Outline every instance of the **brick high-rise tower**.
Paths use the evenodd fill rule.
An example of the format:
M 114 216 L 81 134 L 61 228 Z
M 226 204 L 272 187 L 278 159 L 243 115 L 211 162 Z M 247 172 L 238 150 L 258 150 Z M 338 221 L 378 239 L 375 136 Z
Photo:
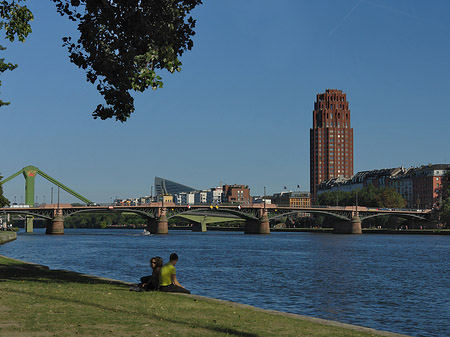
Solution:
M 350 111 L 346 99 L 346 95 L 341 90 L 331 89 L 327 89 L 325 93 L 317 94 L 313 112 L 313 128 L 310 129 L 310 187 L 311 197 L 316 201 L 317 185 L 328 179 L 341 176 L 347 178 L 353 176 L 353 130 L 350 123 Z

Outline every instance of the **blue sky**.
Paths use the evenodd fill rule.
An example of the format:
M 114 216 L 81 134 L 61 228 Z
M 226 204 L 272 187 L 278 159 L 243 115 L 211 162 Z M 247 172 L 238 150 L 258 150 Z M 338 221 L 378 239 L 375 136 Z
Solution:
M 192 13 L 197 20 L 194 48 L 182 56 L 182 71 L 176 74 L 162 73 L 165 88 L 134 95 L 136 111 L 127 122 L 93 120 L 91 114 L 96 105 L 103 102 L 95 87 L 86 82 L 84 72 L 69 62 L 66 50 L 61 47 L 61 37 L 71 34 L 77 36 L 73 24 L 58 15 L 51 1 L 35 0 L 28 4 L 34 13 L 33 32 L 25 43 L 2 42 L 8 49 L 2 54 L 8 61 L 18 63 L 19 68 L 2 76 L 1 99 L 12 102 L 10 106 L 0 108 L 0 127 L 3 143 L 0 155 L 0 174 L 6 177 L 29 165 L 33 165 L 95 202 L 108 202 L 114 197 L 124 198 L 148 195 L 156 175 L 200 189 L 217 186 L 221 183 L 250 185 L 252 195 L 262 194 L 265 186 L 270 195 L 284 188 L 309 190 L 309 131 L 312 125 L 312 112 L 316 94 L 330 88 L 343 89 L 349 102 L 354 133 L 354 172 L 381 168 L 450 162 L 450 123 L 448 99 L 450 95 L 450 20 L 450 3 L 446 0 L 423 1 L 403 0 L 320 0 L 312 1 L 290 0 L 246 0 L 206 1 Z M 18 177 L 4 185 L 5 196 L 18 202 L 24 198 L 24 179 Z M 35 180 L 38 202 L 49 202 L 51 185 L 40 177 Z M 76 202 L 75 198 L 62 191 L 61 202 Z

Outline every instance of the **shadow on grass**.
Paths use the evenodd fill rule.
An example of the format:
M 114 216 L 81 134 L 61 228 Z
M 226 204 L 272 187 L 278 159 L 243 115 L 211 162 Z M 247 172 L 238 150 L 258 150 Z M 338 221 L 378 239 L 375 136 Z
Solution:
M 21 280 L 41 282 L 46 282 L 50 281 L 63 283 L 68 282 L 96 284 L 120 284 L 126 286 L 126 284 L 119 281 L 110 280 L 99 278 L 93 276 L 80 274 L 73 272 L 62 270 L 51 270 L 47 267 L 43 266 L 28 264 L 16 264 L 8 265 L 0 264 L 0 282 L 7 280 Z
M 6 282 L 7 280 L 33 282 L 58 283 L 104 284 L 116 284 L 122 286 L 116 290 L 122 291 L 128 288 L 129 285 L 123 282 L 99 278 L 93 276 L 80 274 L 73 272 L 61 270 L 51 270 L 47 267 L 38 265 L 24 263 L 10 264 L 6 265 L 0 263 L 0 282 Z M 117 306 L 111 307 L 97 303 L 71 299 L 64 295 L 58 296 L 42 293 L 37 294 L 27 290 L 18 291 L 9 289 L 9 292 L 28 295 L 32 297 L 40 297 L 55 301 L 59 301 L 84 306 L 89 306 L 104 312 L 109 312 L 113 315 L 119 313 L 136 316 L 141 316 L 145 319 L 152 318 L 158 321 L 171 323 L 187 328 L 191 328 L 193 323 L 188 320 L 178 319 L 166 317 L 155 314 L 147 314 L 134 310 L 119 309 Z M 258 334 L 249 333 L 230 328 L 218 326 L 213 326 L 210 324 L 197 324 L 196 328 L 213 331 L 239 337 L 258 337 Z

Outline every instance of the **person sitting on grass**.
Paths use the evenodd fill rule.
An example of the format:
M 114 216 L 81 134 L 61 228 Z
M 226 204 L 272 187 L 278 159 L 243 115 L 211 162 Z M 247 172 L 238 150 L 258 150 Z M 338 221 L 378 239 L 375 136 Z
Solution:
M 175 252 L 170 255 L 170 261 L 161 268 L 159 280 L 159 290 L 164 292 L 168 292 L 185 293 L 190 294 L 190 291 L 184 288 L 178 281 L 176 277 L 176 271 L 175 266 L 178 261 L 178 256 Z
M 143 277 L 141 278 L 141 282 L 140 286 L 145 289 L 143 290 L 149 291 L 153 291 L 158 289 L 159 285 L 159 279 L 160 271 L 163 265 L 163 260 L 161 257 L 157 256 L 150 259 L 150 265 L 152 269 L 152 275 Z
M 159 277 L 161 268 L 163 264 L 163 259 L 158 256 L 150 258 L 150 266 L 152 269 L 152 275 L 142 277 L 140 280 L 142 282 L 137 285 L 135 285 L 130 288 L 130 291 L 136 291 L 140 292 L 145 291 L 154 291 L 158 289 L 159 285 Z

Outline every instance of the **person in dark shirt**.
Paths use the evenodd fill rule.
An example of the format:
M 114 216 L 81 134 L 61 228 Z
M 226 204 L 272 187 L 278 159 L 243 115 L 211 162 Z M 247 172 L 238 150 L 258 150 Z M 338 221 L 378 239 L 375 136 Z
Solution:
M 163 265 L 163 260 L 161 257 L 157 256 L 156 257 L 152 257 L 149 262 L 150 262 L 150 266 L 152 269 L 152 274 L 148 276 L 145 276 L 140 279 L 141 283 L 139 283 L 136 288 L 136 286 L 130 288 L 130 290 L 139 291 L 153 291 L 158 289 L 159 287 L 159 277 L 161 268 Z

